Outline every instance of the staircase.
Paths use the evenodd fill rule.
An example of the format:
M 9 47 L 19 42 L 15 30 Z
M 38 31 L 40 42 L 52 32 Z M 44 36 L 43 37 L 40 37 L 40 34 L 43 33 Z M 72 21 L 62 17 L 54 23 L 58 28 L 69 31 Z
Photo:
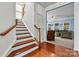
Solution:
M 22 21 L 17 20 L 16 33 L 16 41 L 14 45 L 12 47 L 8 54 L 8 57 L 21 57 L 28 54 L 29 53 L 30 53 L 38 49 L 38 44 L 34 39 L 30 33 L 27 28 L 23 23 Z

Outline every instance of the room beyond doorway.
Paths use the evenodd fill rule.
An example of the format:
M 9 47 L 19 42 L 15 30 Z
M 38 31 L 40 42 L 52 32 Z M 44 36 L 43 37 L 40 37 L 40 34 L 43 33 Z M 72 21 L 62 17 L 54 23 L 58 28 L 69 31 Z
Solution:
M 54 9 L 52 9 L 48 11 L 47 12 L 47 39 L 49 43 L 53 43 L 59 45 L 64 46 L 64 47 L 73 49 L 74 47 L 74 3 L 70 2 L 72 3 L 69 3 L 65 5 L 58 7 Z M 60 3 L 62 3 L 61 1 Z

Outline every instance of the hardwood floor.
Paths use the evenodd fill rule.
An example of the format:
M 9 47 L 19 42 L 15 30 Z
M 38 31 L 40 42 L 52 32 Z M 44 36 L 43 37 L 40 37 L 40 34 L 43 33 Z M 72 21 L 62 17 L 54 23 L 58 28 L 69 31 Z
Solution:
M 75 51 L 71 49 L 66 48 L 62 46 L 59 46 L 57 45 L 44 42 L 44 43 L 41 44 L 41 49 L 39 49 L 35 51 L 33 51 L 33 52 L 29 54 L 24 56 L 25 57 L 79 57 L 79 52 Z

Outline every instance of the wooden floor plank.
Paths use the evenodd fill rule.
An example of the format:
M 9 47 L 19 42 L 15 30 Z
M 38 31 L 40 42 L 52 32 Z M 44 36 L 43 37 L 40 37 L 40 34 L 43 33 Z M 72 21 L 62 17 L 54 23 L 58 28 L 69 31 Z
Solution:
M 57 45 L 48 43 L 42 43 L 41 45 L 41 49 L 39 49 L 33 52 L 28 54 L 28 55 L 23 56 L 25 57 L 79 57 L 79 52 L 75 51 L 71 49 L 66 48 L 62 46 Z

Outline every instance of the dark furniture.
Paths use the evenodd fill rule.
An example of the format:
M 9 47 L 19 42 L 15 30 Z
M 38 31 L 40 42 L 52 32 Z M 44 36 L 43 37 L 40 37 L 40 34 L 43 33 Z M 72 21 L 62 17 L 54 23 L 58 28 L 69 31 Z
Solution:
M 73 31 L 63 31 L 61 35 L 62 38 L 73 39 L 74 38 L 74 34 Z
M 66 38 L 69 39 L 73 39 L 74 37 L 74 32 L 72 31 L 60 30 L 59 31 L 55 31 L 56 35 L 56 37 Z
M 49 30 L 47 36 L 47 40 L 50 41 L 54 41 L 55 39 L 55 31 L 51 30 Z

